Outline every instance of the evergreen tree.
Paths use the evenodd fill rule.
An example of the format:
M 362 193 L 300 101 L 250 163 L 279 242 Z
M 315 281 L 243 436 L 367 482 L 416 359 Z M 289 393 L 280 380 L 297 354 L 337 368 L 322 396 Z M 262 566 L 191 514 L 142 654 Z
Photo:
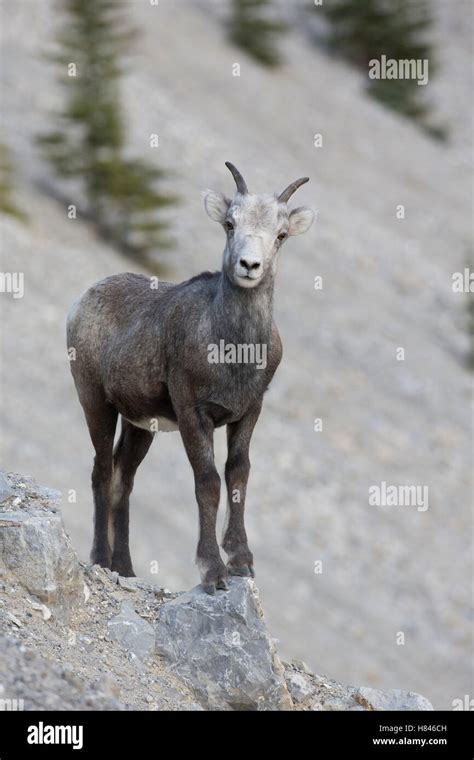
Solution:
M 369 60 L 380 59 L 382 55 L 398 60 L 413 59 L 429 60 L 429 76 L 434 72 L 432 48 L 426 38 L 432 22 L 426 0 L 329 0 L 321 7 L 331 25 L 329 42 L 332 49 L 364 70 L 368 72 Z M 415 79 L 375 79 L 369 81 L 368 87 L 370 94 L 386 105 L 408 116 L 422 120 L 428 112 L 428 107 L 422 98 L 424 88 L 418 85 Z
M 229 27 L 230 38 L 232 42 L 243 49 L 262 64 L 271 67 L 277 66 L 282 61 L 276 46 L 276 36 L 286 30 L 286 23 L 270 18 L 268 13 L 271 0 L 233 0 L 231 21 Z
M 66 104 L 59 118 L 58 128 L 53 133 L 39 137 L 47 156 L 59 176 L 66 178 L 80 178 L 87 205 L 87 213 L 97 224 L 102 233 L 128 252 L 150 253 L 153 249 L 170 243 L 162 236 L 167 224 L 155 219 L 157 210 L 177 200 L 158 191 L 158 182 L 164 174 L 158 168 L 147 166 L 142 160 L 125 158 L 125 133 L 119 95 L 120 63 L 135 35 L 129 28 L 120 4 L 113 0 L 65 0 L 66 20 L 58 39 L 59 51 L 52 58 L 62 66 L 62 83 L 66 93 Z
M 23 221 L 27 218 L 25 215 L 17 206 L 13 198 L 14 185 L 13 178 L 13 167 L 10 158 L 9 152 L 5 144 L 0 144 L 0 213 L 11 215 Z

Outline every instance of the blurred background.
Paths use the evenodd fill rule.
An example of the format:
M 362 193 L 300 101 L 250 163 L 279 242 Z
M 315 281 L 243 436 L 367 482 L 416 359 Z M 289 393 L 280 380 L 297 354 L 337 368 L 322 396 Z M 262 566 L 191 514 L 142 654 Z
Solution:
M 439 708 L 451 708 L 453 700 L 471 694 L 472 444 L 471 402 L 474 314 L 466 293 L 453 291 L 453 274 L 473 267 L 470 213 L 472 153 L 472 7 L 467 1 L 325 0 L 322 6 L 307 0 L 127 0 L 2 0 L 0 165 L 1 271 L 24 273 L 24 298 L 1 292 L 1 469 L 33 475 L 40 483 L 63 491 L 63 515 L 81 559 L 87 560 L 92 536 L 91 472 L 93 451 L 69 370 L 65 344 L 65 317 L 73 301 L 97 279 L 122 271 L 147 271 L 177 281 L 220 266 L 224 234 L 203 212 L 201 192 L 206 186 L 232 194 L 233 181 L 223 162 L 234 161 L 254 192 L 277 192 L 302 174 L 312 178 L 294 201 L 319 210 L 310 233 L 287 244 L 280 258 L 274 313 L 284 343 L 284 357 L 268 395 L 251 447 L 252 470 L 247 503 L 247 527 L 265 613 L 284 659 L 301 658 L 316 671 L 348 683 L 421 691 Z M 131 547 L 136 572 L 174 590 L 188 589 L 199 580 L 193 561 L 198 532 L 192 473 L 179 436 L 160 434 L 138 473 L 131 507 Z M 429 60 L 429 83 L 368 79 L 368 61 L 381 56 Z M 369 506 L 368 489 L 381 483 L 429 486 L 429 509 Z M 220 472 L 225 462 L 225 431 L 216 432 L 216 454 Z

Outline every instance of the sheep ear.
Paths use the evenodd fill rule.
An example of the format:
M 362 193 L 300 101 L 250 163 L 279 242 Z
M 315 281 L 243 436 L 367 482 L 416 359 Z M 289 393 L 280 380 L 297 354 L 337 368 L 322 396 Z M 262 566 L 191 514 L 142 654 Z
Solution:
M 291 211 L 289 217 L 289 227 L 288 234 L 291 236 L 305 233 L 311 226 L 314 220 L 315 215 L 312 209 L 304 207 L 300 207 Z
M 210 190 L 207 190 L 204 195 L 204 206 L 209 217 L 213 220 L 222 224 L 225 220 L 229 206 L 231 202 L 228 198 L 221 193 Z

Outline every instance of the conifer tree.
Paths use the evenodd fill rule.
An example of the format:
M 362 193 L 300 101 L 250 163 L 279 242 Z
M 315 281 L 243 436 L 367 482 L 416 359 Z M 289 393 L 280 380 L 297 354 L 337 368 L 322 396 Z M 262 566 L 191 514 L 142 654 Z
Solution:
M 413 59 L 429 60 L 429 76 L 435 72 L 432 49 L 427 37 L 432 21 L 426 0 L 330 0 L 321 7 L 330 23 L 330 33 L 329 44 L 332 49 L 364 70 L 368 71 L 369 60 L 380 59 L 382 55 L 398 60 Z M 424 88 L 413 79 L 376 79 L 368 81 L 368 92 L 385 105 L 411 117 L 422 120 L 428 112 L 428 106 L 423 97 Z
M 14 191 L 13 168 L 9 152 L 5 144 L 1 143 L 0 146 L 0 213 L 7 214 L 23 221 L 27 218 L 15 203 L 13 195 Z
M 276 45 L 276 36 L 286 30 L 286 24 L 269 16 L 271 0 L 232 0 L 232 14 L 229 29 L 230 38 L 232 42 L 243 49 L 262 64 L 271 67 L 277 66 L 282 61 Z
M 65 178 L 79 178 L 87 205 L 86 212 L 97 224 L 102 233 L 127 252 L 147 253 L 170 242 L 162 236 L 167 223 L 156 219 L 157 211 L 177 200 L 160 192 L 157 186 L 164 173 L 155 166 L 149 166 L 142 160 L 127 157 L 124 123 L 120 102 L 119 86 L 123 60 L 136 33 L 129 29 L 122 5 L 114 0 L 64 0 L 66 13 L 65 22 L 58 38 L 58 52 L 52 57 L 62 68 L 61 80 L 66 96 L 65 106 L 58 118 L 57 128 L 49 134 L 39 137 L 47 156 L 59 176 Z

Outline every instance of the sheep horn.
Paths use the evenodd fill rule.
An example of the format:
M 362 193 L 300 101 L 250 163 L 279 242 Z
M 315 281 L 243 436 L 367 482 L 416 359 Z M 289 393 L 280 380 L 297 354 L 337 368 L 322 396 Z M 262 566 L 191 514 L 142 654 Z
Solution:
M 287 202 L 293 193 L 302 185 L 309 181 L 309 177 L 305 177 L 298 179 L 290 184 L 278 197 L 278 202 Z
M 248 194 L 248 189 L 246 183 L 241 174 L 233 164 L 229 162 L 225 162 L 225 164 L 232 174 L 236 183 L 237 188 L 238 192 L 243 195 Z

